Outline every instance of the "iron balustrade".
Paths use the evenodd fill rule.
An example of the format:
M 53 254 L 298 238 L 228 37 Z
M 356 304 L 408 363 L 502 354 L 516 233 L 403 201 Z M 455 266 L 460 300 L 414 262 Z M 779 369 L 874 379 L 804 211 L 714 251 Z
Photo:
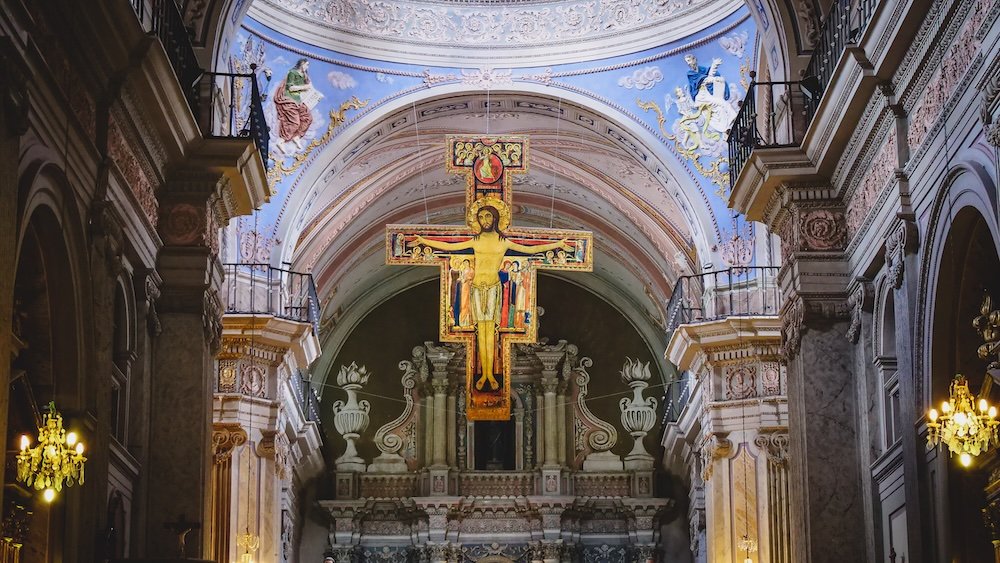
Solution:
M 270 136 L 263 109 L 264 98 L 260 92 L 256 74 L 252 72 L 248 74 L 205 72 L 200 77 L 197 84 L 199 111 L 195 113 L 199 118 L 199 124 L 204 136 L 212 138 L 250 138 L 254 140 L 265 166 L 267 166 Z M 253 63 L 250 67 L 254 72 L 257 66 Z
M 829 85 L 840 58 L 849 44 L 856 44 L 860 39 L 872 17 L 879 0 L 834 0 L 821 28 L 802 82 L 803 88 L 814 98 L 817 105 Z M 810 120 L 815 114 L 809 114 Z
M 299 403 L 306 420 L 314 422 L 318 424 L 321 422 L 320 417 L 320 405 L 318 396 L 315 390 L 312 386 L 310 380 L 300 375 L 300 388 Z
M 801 82 L 782 81 L 756 82 L 754 72 L 750 72 L 751 81 L 744 99 L 729 132 L 728 143 L 730 174 L 730 188 L 734 187 L 739 174 L 754 150 L 760 148 L 777 148 L 798 146 L 802 140 L 811 118 L 814 114 L 818 100 L 803 89 Z
M 820 102 L 833 77 L 837 64 L 849 45 L 857 44 L 869 23 L 880 0 L 835 0 L 822 25 L 803 78 L 799 81 L 771 82 L 756 82 L 755 73 L 750 72 L 751 82 L 728 137 L 730 187 L 734 189 L 737 178 L 754 150 L 761 148 L 776 148 L 798 146 L 816 114 Z
M 775 282 L 779 267 L 743 267 L 679 277 L 667 306 L 667 332 L 672 334 L 680 325 L 712 321 L 735 316 L 777 316 L 780 305 L 780 291 Z
M 661 442 L 662 440 L 662 434 L 665 429 L 667 424 L 677 422 L 691 398 L 691 387 L 693 383 L 688 374 L 686 373 L 679 378 L 673 381 L 667 388 L 667 392 L 661 399 L 661 404 L 666 405 L 661 422 Z
M 228 263 L 224 265 L 225 277 L 226 313 L 233 314 L 251 314 L 268 315 L 299 322 L 310 323 L 315 334 L 319 334 L 319 303 L 312 275 L 274 267 L 267 264 L 251 263 Z
M 197 59 L 191 37 L 192 33 L 186 26 L 177 4 L 174 0 L 129 0 L 141 26 L 151 35 L 159 39 L 162 45 L 191 111 L 198 121 L 203 136 L 207 138 L 249 138 L 254 141 L 261 155 L 264 166 L 268 167 L 269 141 L 269 129 L 264 116 L 263 100 L 255 74 L 214 73 L 203 71 Z

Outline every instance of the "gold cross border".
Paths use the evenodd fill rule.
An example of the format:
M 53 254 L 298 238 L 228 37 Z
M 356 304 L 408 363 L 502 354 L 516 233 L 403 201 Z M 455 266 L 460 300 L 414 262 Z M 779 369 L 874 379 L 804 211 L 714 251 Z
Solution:
M 538 269 L 572 271 L 593 271 L 593 240 L 591 232 L 572 230 L 532 228 L 511 229 L 505 234 L 517 243 L 526 240 L 539 241 L 555 241 L 566 239 L 573 242 L 580 241 L 585 242 L 585 253 L 581 260 L 562 264 L 547 263 L 536 255 L 520 255 L 528 259 L 527 273 L 530 286 L 528 310 L 532 312 L 533 319 L 525 328 L 524 332 L 500 331 L 499 342 L 503 372 L 503 389 L 499 394 L 500 404 L 484 407 L 473 404 L 473 395 L 492 395 L 474 390 L 475 368 L 475 358 L 471 355 L 475 347 L 475 331 L 452 331 L 450 309 L 448 301 L 451 291 L 448 273 L 452 256 L 473 256 L 469 254 L 436 251 L 429 257 L 412 257 L 406 243 L 417 235 L 436 237 L 456 236 L 466 238 L 473 235 L 466 226 L 447 226 L 391 224 L 386 226 L 386 265 L 411 265 L 428 266 L 437 265 L 439 269 L 439 339 L 443 342 L 463 343 L 466 353 L 466 415 L 469 420 L 507 420 L 510 416 L 511 343 L 532 343 L 537 341 L 538 319 L 536 311 L 537 297 L 537 273 Z M 397 234 L 403 236 L 402 256 L 395 255 L 393 247 L 393 236 Z
M 497 155 L 504 164 L 503 177 L 494 186 L 500 188 L 500 199 L 508 206 L 512 206 L 512 183 L 514 174 L 524 174 L 528 171 L 529 153 L 529 138 L 525 135 L 505 135 L 501 137 L 473 137 L 462 135 L 450 135 L 446 137 L 445 154 L 446 170 L 450 173 L 463 174 L 466 179 L 466 210 L 478 198 L 476 191 L 477 182 L 473 168 L 476 157 L 492 153 Z M 456 164 L 457 146 L 461 143 L 472 145 L 467 164 Z M 518 145 L 519 151 L 508 151 L 508 145 Z M 511 161 L 507 155 L 517 155 L 517 161 Z

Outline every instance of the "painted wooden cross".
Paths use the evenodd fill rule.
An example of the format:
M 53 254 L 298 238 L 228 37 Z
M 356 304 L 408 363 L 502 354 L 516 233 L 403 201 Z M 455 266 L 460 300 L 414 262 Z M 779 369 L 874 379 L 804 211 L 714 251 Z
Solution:
M 521 136 L 467 138 L 451 136 L 447 138 L 447 171 L 466 174 L 466 226 L 406 225 L 386 225 L 386 264 L 438 266 L 441 270 L 441 287 L 439 332 L 441 341 L 465 343 L 466 349 L 466 411 L 468 420 L 508 420 L 510 416 L 510 386 L 511 344 L 535 342 L 537 338 L 536 297 L 536 270 L 543 269 L 591 271 L 593 263 L 593 242 L 591 232 L 534 228 L 511 228 L 511 176 L 528 170 L 528 138 Z

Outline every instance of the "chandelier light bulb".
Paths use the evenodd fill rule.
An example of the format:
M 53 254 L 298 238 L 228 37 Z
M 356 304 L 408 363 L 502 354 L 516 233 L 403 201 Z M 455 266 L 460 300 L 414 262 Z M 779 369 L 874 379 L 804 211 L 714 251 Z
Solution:
M 43 499 L 50 503 L 65 486 L 84 483 L 84 465 L 87 460 L 83 455 L 84 446 L 76 432 L 65 432 L 62 416 L 58 412 L 53 402 L 49 402 L 49 411 L 44 415 L 42 424 L 38 429 L 37 446 L 31 447 L 31 437 L 22 436 L 20 442 L 21 449 L 16 457 L 17 479 L 28 487 L 42 492 Z
M 941 413 L 930 408 L 927 413 L 927 435 L 928 445 L 946 447 L 952 455 L 958 455 L 960 464 L 964 467 L 970 467 L 974 457 L 988 452 L 999 444 L 998 435 L 998 427 L 1000 423 L 996 418 L 997 408 L 991 405 L 984 397 L 977 400 L 970 392 L 968 382 L 961 374 L 955 376 L 949 388 L 949 399 L 941 403 Z

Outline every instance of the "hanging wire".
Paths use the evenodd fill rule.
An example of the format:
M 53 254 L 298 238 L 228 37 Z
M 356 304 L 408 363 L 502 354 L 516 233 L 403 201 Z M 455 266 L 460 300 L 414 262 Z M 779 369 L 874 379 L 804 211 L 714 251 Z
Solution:
M 247 442 L 248 449 L 247 478 L 247 499 L 246 534 L 249 540 L 250 534 L 251 494 L 251 483 L 253 448 L 253 407 L 252 386 L 248 387 L 251 394 L 248 401 L 249 409 L 248 437 Z M 250 295 L 250 309 L 251 313 L 249 350 L 250 364 L 247 374 L 252 377 L 256 369 L 255 344 L 256 320 L 255 295 L 255 285 L 254 280 L 256 265 L 251 265 Z M 258 215 L 256 207 L 253 211 L 254 225 L 254 247 L 255 261 L 260 240 Z M 246 546 L 247 553 L 250 553 L 250 545 Z
M 418 116 L 414 100 L 411 104 L 414 121 L 417 149 L 417 164 L 423 199 L 425 214 L 425 224 L 430 224 L 429 217 L 429 210 L 426 189 L 426 183 L 424 179 L 424 172 L 422 164 L 420 161 L 420 155 L 422 148 Z
M 555 155 L 555 162 L 552 167 L 550 181 L 551 185 L 550 196 L 550 223 L 549 228 L 552 228 L 554 224 L 554 211 L 555 189 L 555 165 L 560 161 L 560 131 L 562 111 L 561 106 L 562 100 L 560 95 L 558 101 L 558 105 L 556 119 L 556 127 L 555 146 L 556 150 Z

